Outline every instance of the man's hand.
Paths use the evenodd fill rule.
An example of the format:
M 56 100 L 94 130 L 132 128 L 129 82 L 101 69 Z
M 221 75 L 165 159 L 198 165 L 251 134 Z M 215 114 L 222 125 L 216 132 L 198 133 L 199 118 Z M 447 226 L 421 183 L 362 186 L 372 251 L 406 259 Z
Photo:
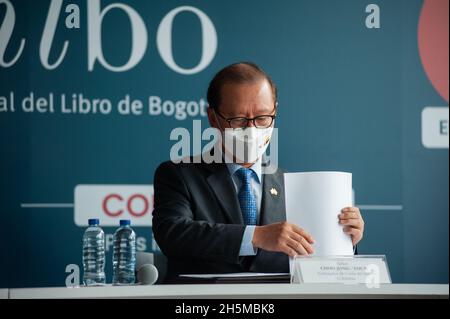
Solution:
M 311 244 L 315 243 L 312 237 L 304 230 L 293 224 L 286 222 L 280 222 L 262 226 L 256 226 L 252 242 L 255 247 L 274 252 L 282 252 L 292 257 L 299 255 L 307 255 L 314 252 Z
M 359 208 L 355 207 L 347 207 L 342 209 L 340 214 L 338 216 L 340 225 L 346 226 L 343 229 L 344 233 L 351 235 L 353 246 L 354 246 L 362 239 L 364 230 L 364 221 L 361 215 Z

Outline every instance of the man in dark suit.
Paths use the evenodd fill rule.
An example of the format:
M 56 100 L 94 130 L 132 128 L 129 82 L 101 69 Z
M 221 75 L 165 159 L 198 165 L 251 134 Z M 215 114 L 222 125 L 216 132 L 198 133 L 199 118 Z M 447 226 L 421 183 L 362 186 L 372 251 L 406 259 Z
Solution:
M 267 272 L 289 272 L 288 256 L 303 255 L 313 253 L 314 239 L 301 227 L 286 222 L 283 170 L 279 168 L 274 172 L 266 173 L 261 157 L 269 143 L 277 110 L 277 94 L 275 85 L 267 74 L 254 63 L 237 63 L 226 67 L 216 74 L 208 87 L 208 118 L 212 127 L 220 130 L 225 142 L 228 136 L 245 147 L 229 147 L 221 141 L 219 161 L 208 163 L 190 158 L 189 163 L 163 162 L 156 171 L 154 180 L 155 200 L 153 215 L 153 230 L 155 238 L 162 251 L 168 257 L 167 282 L 174 282 L 178 274 L 198 273 Z M 347 207 L 342 210 L 339 218 L 345 232 L 352 236 L 354 246 L 361 240 L 365 224 L 357 207 Z

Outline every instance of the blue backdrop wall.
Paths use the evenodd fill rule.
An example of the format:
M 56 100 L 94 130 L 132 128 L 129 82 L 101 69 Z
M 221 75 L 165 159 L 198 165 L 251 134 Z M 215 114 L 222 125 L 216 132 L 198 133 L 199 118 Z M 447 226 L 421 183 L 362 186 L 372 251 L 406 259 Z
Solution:
M 120 1 L 25 1 L 1 0 L 0 8 L 0 203 L 2 238 L 0 287 L 63 286 L 67 275 L 66 264 L 81 264 L 81 239 L 87 218 L 96 216 L 103 220 L 109 241 L 120 218 L 132 218 L 139 238 L 138 249 L 159 253 L 152 236 L 151 217 L 153 172 L 161 161 L 167 160 L 174 141 L 170 140 L 170 132 L 178 126 L 193 130 L 193 120 L 201 120 L 203 129 L 209 125 L 205 116 L 206 88 L 214 73 L 224 66 L 242 60 L 255 61 L 269 73 L 279 88 L 279 164 L 290 171 L 339 170 L 352 172 L 356 205 L 360 206 L 366 222 L 365 237 L 358 248 L 362 254 L 387 254 L 393 282 L 419 282 L 448 283 L 448 38 L 448 1 L 387 0 L 303 1 Z M 431 20 L 442 20 L 447 29 L 434 25 L 434 34 L 446 50 L 437 52 L 446 58 L 428 70 L 426 62 L 430 60 L 427 44 L 420 50 L 420 32 L 429 32 L 418 23 L 428 5 L 447 12 Z M 441 114 L 438 129 L 424 119 L 424 109 Z M 431 146 L 423 137 L 429 125 L 439 133 Z M 107 280 L 111 280 L 111 246 L 109 242 Z M 134 101 L 133 112 L 127 112 L 124 97 Z

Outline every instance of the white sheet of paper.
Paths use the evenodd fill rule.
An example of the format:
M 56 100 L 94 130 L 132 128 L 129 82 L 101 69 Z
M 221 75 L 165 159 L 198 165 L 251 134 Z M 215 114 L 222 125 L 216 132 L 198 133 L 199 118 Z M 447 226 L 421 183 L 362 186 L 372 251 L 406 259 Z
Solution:
M 285 185 L 285 192 L 287 221 L 297 225 L 311 234 L 315 241 L 313 247 L 315 251 L 313 255 L 320 256 L 349 255 L 353 255 L 353 248 L 350 236 L 343 232 L 343 226 L 339 224 L 338 215 L 344 207 L 352 206 L 352 174 L 344 172 L 304 172 L 300 173 L 284 173 Z

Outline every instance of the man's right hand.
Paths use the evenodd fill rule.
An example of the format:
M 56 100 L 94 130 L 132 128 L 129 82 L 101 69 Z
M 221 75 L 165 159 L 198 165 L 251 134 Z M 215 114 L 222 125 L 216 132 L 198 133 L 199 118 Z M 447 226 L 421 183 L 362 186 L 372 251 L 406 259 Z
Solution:
M 303 229 L 293 224 L 286 222 L 280 222 L 261 226 L 256 226 L 254 233 L 252 242 L 255 247 L 274 252 L 282 252 L 292 257 L 299 255 L 307 255 L 314 252 L 314 251 L 311 245 L 314 243 L 314 239 Z

